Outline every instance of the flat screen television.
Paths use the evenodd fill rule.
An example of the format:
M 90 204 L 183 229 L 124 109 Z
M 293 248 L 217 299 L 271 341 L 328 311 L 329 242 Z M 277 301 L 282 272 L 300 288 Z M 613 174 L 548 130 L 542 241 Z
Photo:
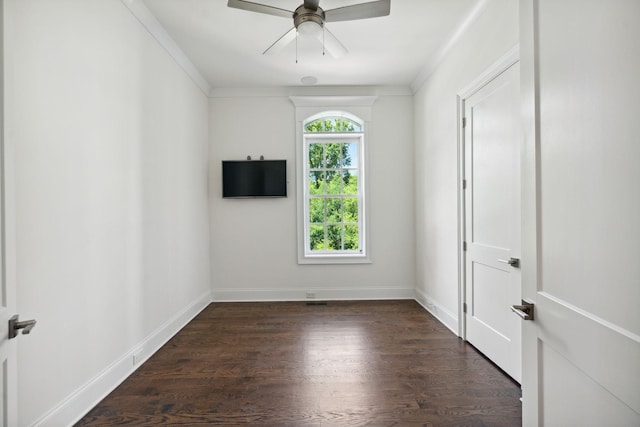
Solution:
M 222 182 L 223 198 L 246 198 L 269 197 L 287 197 L 286 166 L 286 160 L 246 160 L 234 161 L 228 160 L 222 162 Z

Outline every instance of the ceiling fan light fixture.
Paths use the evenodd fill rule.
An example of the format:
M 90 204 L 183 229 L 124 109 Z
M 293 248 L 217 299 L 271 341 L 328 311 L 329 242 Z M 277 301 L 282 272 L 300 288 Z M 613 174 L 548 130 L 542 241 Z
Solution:
M 228 0 L 228 7 L 288 18 L 293 17 L 294 27 L 264 51 L 263 54 L 268 54 L 279 51 L 294 40 L 296 41 L 296 63 L 298 62 L 297 55 L 298 34 L 306 38 L 316 38 L 322 41 L 323 49 L 323 56 L 327 52 L 337 58 L 347 53 L 347 49 L 342 44 L 325 26 L 325 22 L 349 21 L 386 16 L 390 14 L 390 0 L 375 0 L 337 8 L 326 11 L 318 5 L 321 0 L 305 0 L 295 11 L 291 11 L 247 0 Z
M 299 34 L 304 37 L 314 38 L 318 38 L 321 34 L 323 30 L 321 25 L 316 22 L 312 20 L 305 20 L 298 25 L 297 29 Z

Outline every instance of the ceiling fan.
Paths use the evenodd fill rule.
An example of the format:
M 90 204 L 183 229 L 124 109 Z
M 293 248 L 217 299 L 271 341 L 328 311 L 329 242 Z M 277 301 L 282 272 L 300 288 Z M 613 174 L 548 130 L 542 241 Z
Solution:
M 386 16 L 390 14 L 390 0 L 377 0 L 324 11 L 319 5 L 319 0 L 306 0 L 294 11 L 288 10 L 244 0 L 228 0 L 228 7 L 288 18 L 293 18 L 294 27 L 282 36 L 262 53 L 265 54 L 272 54 L 280 51 L 295 39 L 298 34 L 318 38 L 323 44 L 323 48 L 333 56 L 337 58 L 347 53 L 347 49 L 340 42 L 325 26 L 325 22 L 334 22 L 355 20 Z

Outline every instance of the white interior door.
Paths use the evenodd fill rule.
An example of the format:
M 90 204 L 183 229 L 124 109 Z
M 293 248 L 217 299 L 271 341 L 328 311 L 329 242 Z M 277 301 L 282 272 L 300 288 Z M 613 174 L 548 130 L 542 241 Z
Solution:
M 4 79 L 4 1 L 0 0 L 0 146 L 0 388 L 1 397 L 0 402 L 0 427 L 18 426 L 17 411 L 17 376 L 16 355 L 17 351 L 15 339 L 9 339 L 9 319 L 16 313 L 15 282 L 15 245 L 13 207 L 14 194 L 13 189 L 11 150 L 8 150 L 5 143 Z
M 520 255 L 520 155 L 521 133 L 520 129 L 519 66 L 517 61 L 464 100 L 464 158 L 466 187 L 465 192 L 465 241 L 466 339 L 518 382 L 521 378 L 521 326 L 519 320 L 510 310 L 511 305 L 520 303 L 521 290 L 519 261 Z
M 520 0 L 522 86 L 525 139 L 523 151 L 523 258 L 523 296 L 535 302 L 534 321 L 523 321 L 523 425 L 528 426 L 640 426 L 640 223 L 640 145 L 638 141 L 640 54 L 640 2 L 636 0 L 585 1 L 581 0 Z

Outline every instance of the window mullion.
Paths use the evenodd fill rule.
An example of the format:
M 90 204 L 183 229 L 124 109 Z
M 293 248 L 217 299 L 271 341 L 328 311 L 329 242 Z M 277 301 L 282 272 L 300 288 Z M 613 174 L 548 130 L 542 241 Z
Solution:
M 363 203 L 364 160 L 362 147 L 363 135 L 362 128 L 360 123 L 356 132 L 317 132 L 303 133 L 304 155 L 303 175 L 304 183 L 303 191 L 305 207 L 305 234 L 304 238 L 306 255 L 332 256 L 362 253 L 364 228 Z M 347 223 L 346 218 L 346 201 L 350 199 L 354 199 L 350 206 L 357 202 L 357 208 Z M 347 173 L 350 179 L 355 179 L 356 186 L 348 190 L 345 181 Z M 313 200 L 322 199 L 322 218 L 318 217 L 319 203 Z M 347 227 L 351 227 L 349 232 L 352 238 L 347 250 Z M 320 179 L 323 184 L 318 188 L 312 189 Z M 353 215 L 357 215 L 357 221 L 353 221 Z M 321 236 L 322 246 L 318 240 Z M 321 226 L 322 234 L 318 234 Z M 319 121 L 326 120 L 320 117 Z M 349 195 L 344 193 L 350 191 Z

